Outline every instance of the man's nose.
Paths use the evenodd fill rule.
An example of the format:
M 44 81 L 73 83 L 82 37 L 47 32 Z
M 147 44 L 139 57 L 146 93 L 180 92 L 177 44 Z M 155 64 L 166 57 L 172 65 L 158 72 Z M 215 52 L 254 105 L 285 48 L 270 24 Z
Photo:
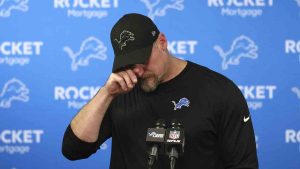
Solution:
M 143 74 L 145 69 L 145 65 L 140 64 L 136 64 L 133 69 L 134 73 L 139 77 L 141 77 Z

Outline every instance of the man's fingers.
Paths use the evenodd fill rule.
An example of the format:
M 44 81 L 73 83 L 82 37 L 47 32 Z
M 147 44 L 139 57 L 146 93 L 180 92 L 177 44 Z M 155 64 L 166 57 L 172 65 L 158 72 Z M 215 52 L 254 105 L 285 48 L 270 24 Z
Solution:
M 137 78 L 134 72 L 132 71 L 134 70 L 129 69 L 127 70 L 126 71 L 130 78 L 133 83 L 133 84 L 137 83 Z
M 124 80 L 126 82 L 127 88 L 133 88 L 133 83 L 129 75 L 126 71 L 121 71 L 123 72 L 119 72 L 118 75 L 120 75 Z
M 116 73 L 115 79 L 122 89 L 122 90 L 127 91 L 128 89 L 127 85 L 123 77 L 117 74 Z
M 134 87 L 137 82 L 138 81 L 137 76 L 133 70 L 129 69 L 123 71 L 115 73 L 112 73 L 107 83 L 108 87 L 109 88 L 111 93 L 116 94 L 125 93 L 123 92 L 128 92 Z

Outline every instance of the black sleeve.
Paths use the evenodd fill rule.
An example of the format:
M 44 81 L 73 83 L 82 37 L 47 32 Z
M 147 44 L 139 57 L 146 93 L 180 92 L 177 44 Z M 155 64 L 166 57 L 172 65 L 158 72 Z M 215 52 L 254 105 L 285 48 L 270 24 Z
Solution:
M 99 132 L 99 136 L 97 141 L 93 143 L 86 142 L 82 140 L 79 139 L 73 132 L 71 128 L 70 123 L 68 126 L 64 134 L 62 145 L 62 153 L 67 159 L 72 160 L 76 160 L 83 159 L 87 158 L 94 153 L 99 149 L 101 144 L 111 137 L 111 121 L 109 111 L 105 114 Z
M 218 128 L 220 146 L 221 150 L 221 158 L 226 169 L 258 169 L 258 161 L 257 157 L 255 137 L 252 122 L 247 104 L 241 92 L 237 86 L 232 82 L 230 82 L 226 89 L 223 102 L 223 111 L 221 111 L 219 129 Z

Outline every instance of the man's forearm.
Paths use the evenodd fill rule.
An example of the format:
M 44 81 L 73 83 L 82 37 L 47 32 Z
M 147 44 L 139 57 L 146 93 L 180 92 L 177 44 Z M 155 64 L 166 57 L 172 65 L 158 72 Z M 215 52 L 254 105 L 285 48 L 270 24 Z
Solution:
M 80 139 L 87 142 L 95 142 L 97 139 L 99 134 L 99 130 L 104 116 L 113 98 L 114 97 L 110 95 L 105 88 L 101 88 L 89 103 L 86 104 L 78 113 L 73 119 L 71 122 L 71 128 L 75 135 Z

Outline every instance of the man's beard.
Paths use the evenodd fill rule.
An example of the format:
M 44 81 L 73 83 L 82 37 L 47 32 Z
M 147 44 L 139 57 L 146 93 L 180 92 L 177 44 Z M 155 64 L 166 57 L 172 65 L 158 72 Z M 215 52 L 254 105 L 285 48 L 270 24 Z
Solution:
M 149 73 L 144 74 L 142 78 L 140 80 L 140 86 L 144 92 L 151 92 L 155 90 L 156 90 L 157 86 L 160 84 L 160 80 L 158 76 L 151 72 Z

